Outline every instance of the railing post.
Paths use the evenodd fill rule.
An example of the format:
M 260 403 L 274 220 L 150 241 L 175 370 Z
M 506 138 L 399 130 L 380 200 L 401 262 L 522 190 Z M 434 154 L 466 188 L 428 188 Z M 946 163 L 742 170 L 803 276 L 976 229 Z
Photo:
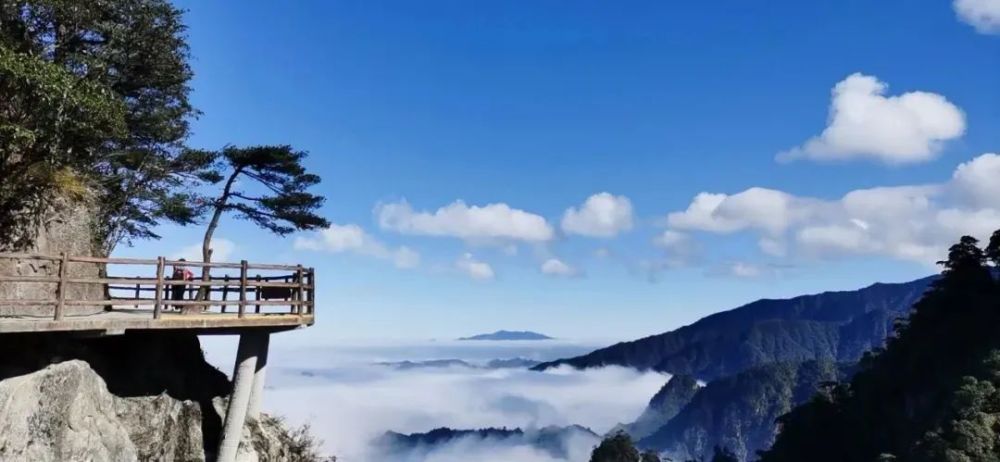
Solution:
M 296 299 L 296 311 L 299 316 L 303 316 L 303 309 L 304 293 L 303 289 L 304 275 L 304 269 L 301 264 L 297 266 L 296 275 L 296 281 L 297 283 L 295 301 Z
M 308 286 L 306 290 L 307 306 L 308 310 L 308 314 L 314 315 L 315 284 L 315 269 L 311 267 L 308 270 Z
M 62 252 L 58 273 L 59 277 L 59 280 L 57 288 L 57 303 L 55 308 L 54 319 L 56 321 L 61 321 L 63 318 L 63 313 L 65 304 L 66 292 L 66 281 L 68 262 L 69 264 L 67 252 Z
M 255 287 L 255 300 L 260 302 L 261 298 L 261 288 L 259 284 L 261 280 L 261 275 L 257 273 L 256 278 L 257 284 Z M 257 304 L 255 307 L 255 311 L 258 315 L 261 310 L 261 305 Z
M 230 277 L 227 273 L 224 276 L 224 281 L 225 285 L 223 286 L 222 293 L 222 300 L 223 302 L 227 301 L 229 288 Z M 221 313 L 225 314 L 227 306 L 224 302 L 220 307 Z
M 248 263 L 245 259 L 241 261 L 240 278 L 240 300 L 238 312 L 238 317 L 243 318 L 245 314 L 246 302 L 247 271 Z
M 164 290 L 164 282 L 165 258 L 161 256 L 157 258 L 157 259 L 156 281 L 155 294 L 154 311 L 153 315 L 154 319 L 159 319 L 161 315 Z

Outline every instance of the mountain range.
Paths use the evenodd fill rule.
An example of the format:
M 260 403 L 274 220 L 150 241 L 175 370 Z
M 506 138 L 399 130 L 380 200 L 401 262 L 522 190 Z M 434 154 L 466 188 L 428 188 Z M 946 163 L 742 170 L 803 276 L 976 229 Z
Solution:
M 431 451 L 450 443 L 473 440 L 478 441 L 488 441 L 494 444 L 510 446 L 527 446 L 544 452 L 554 459 L 567 459 L 569 452 L 568 445 L 570 438 L 580 438 L 591 440 L 595 445 L 599 440 L 599 436 L 586 427 L 574 425 L 565 427 L 551 426 L 536 429 L 523 430 L 519 428 L 488 428 L 472 430 L 459 430 L 443 427 L 424 433 L 403 434 L 395 432 L 387 432 L 375 440 L 374 444 L 388 460 L 405 460 L 416 451 Z
M 831 292 L 785 299 L 762 299 L 734 309 L 708 316 L 690 325 L 668 332 L 632 341 L 620 343 L 581 356 L 544 363 L 532 368 L 539 371 L 565 364 L 581 369 L 614 365 L 677 374 L 685 374 L 707 382 L 722 377 L 730 376 L 754 367 L 771 363 L 815 360 L 852 363 L 857 361 L 867 350 L 882 346 L 896 319 L 909 313 L 912 307 L 937 277 L 932 276 L 904 283 L 878 283 L 859 290 Z
M 482 340 L 505 341 L 530 340 L 552 340 L 553 338 L 543 334 L 529 331 L 512 331 L 500 330 L 495 332 L 486 334 L 480 334 L 468 337 L 464 337 L 457 339 L 463 341 L 472 341 Z
M 882 347 L 893 332 L 896 320 L 907 316 L 939 275 L 901 283 L 879 283 L 853 291 L 828 292 L 785 299 L 764 299 L 706 317 L 690 325 L 668 332 L 603 348 L 581 356 L 539 364 L 533 370 L 543 370 L 561 365 L 569 365 L 581 369 L 612 365 L 669 373 L 672 377 L 649 402 L 648 406 L 634 422 L 616 427 L 611 433 L 622 431 L 628 433 L 641 449 L 651 449 L 673 460 L 703 460 L 711 457 L 715 447 L 726 448 L 740 461 L 753 460 L 758 452 L 770 447 L 778 433 L 776 420 L 807 400 L 826 384 L 849 379 L 865 352 Z

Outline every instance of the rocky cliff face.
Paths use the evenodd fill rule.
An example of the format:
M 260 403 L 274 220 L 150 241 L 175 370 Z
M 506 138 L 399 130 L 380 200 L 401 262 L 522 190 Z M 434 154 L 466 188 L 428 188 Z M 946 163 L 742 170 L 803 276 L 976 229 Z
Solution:
M 58 201 L 57 206 L 43 216 L 38 227 L 33 234 L 33 243 L 25 248 L 9 249 L 5 237 L 0 237 L 0 251 L 13 251 L 57 256 L 62 252 L 75 256 L 99 256 L 100 252 L 94 238 L 94 208 L 85 201 L 70 202 Z M 0 275 L 16 276 L 58 277 L 59 262 L 30 259 L 0 259 Z M 56 285 L 47 283 L 0 283 L 0 300 L 51 300 L 55 298 Z M 103 286 L 95 285 L 70 284 L 67 288 L 67 298 L 79 300 L 104 300 Z M 67 268 L 67 276 L 75 278 L 94 278 L 99 276 L 101 268 L 96 264 L 70 263 Z M 17 315 L 48 316 L 53 315 L 53 306 L 27 307 L 16 307 Z M 103 310 L 98 306 L 84 307 L 80 306 L 66 306 L 66 315 L 83 314 Z M 0 316 L 13 315 L 15 307 L 0 305 Z
M 61 335 L 7 335 L 0 337 L 0 350 L 15 353 L 0 360 L 0 460 L 67 461 L 212 461 L 219 439 L 229 385 L 226 376 L 205 362 L 196 336 L 182 333 L 143 333 L 109 337 L 84 339 Z M 278 419 L 264 416 L 248 422 L 241 446 L 241 461 L 313 461 L 317 459 L 302 434 L 287 431 Z

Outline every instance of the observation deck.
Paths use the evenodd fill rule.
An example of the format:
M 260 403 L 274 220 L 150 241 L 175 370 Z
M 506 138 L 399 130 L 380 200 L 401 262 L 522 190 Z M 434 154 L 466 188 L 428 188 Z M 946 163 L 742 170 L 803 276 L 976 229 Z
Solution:
M 55 332 L 81 331 L 102 334 L 119 334 L 129 330 L 191 329 L 200 334 L 235 334 L 247 329 L 275 332 L 310 326 L 315 320 L 315 271 L 300 265 L 213 262 L 209 263 L 166 259 L 104 258 L 84 256 L 0 253 L 0 264 L 6 270 L 0 273 L 0 333 Z M 194 280 L 171 279 L 173 268 L 183 267 L 194 273 Z M 201 271 L 208 267 L 210 278 L 202 280 Z

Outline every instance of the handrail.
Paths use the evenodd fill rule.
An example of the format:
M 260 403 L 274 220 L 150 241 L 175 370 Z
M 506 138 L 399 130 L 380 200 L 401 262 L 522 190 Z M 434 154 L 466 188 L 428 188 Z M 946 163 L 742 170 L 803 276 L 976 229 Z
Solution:
M 171 307 L 200 307 L 205 311 L 217 306 L 223 314 L 228 306 L 238 306 L 237 316 L 241 318 L 246 315 L 248 305 L 254 306 L 254 312 L 260 314 L 262 306 L 287 306 L 289 311 L 285 314 L 300 316 L 314 314 L 315 270 L 298 265 L 262 264 L 243 261 L 239 263 L 168 260 L 162 256 L 152 259 L 71 256 L 64 254 L 58 256 L 28 253 L 0 253 L 0 259 L 37 260 L 55 262 L 58 266 L 55 276 L 0 275 L 0 282 L 13 282 L 56 285 L 52 299 L 30 299 L 0 300 L 0 306 L 26 307 L 53 307 L 52 319 L 58 321 L 66 319 L 65 306 L 133 306 L 137 310 L 142 306 L 152 306 L 152 319 L 160 319 L 163 311 Z M 70 277 L 68 268 L 71 263 L 150 266 L 155 277 L 132 276 Z M 240 275 L 210 276 L 208 280 L 175 280 L 165 276 L 166 266 L 179 266 L 209 268 L 240 269 Z M 100 285 L 105 287 L 105 298 L 98 300 L 69 299 L 70 287 Z M 287 271 L 287 274 L 249 277 L 250 269 L 270 271 Z M 190 294 L 190 299 L 173 299 L 178 289 Z M 133 295 L 125 297 L 111 296 L 111 291 L 130 291 Z M 221 294 L 221 299 L 212 299 L 213 294 Z M 141 294 L 153 292 L 152 296 L 145 298 Z M 230 294 L 238 295 L 238 299 L 229 299 Z

